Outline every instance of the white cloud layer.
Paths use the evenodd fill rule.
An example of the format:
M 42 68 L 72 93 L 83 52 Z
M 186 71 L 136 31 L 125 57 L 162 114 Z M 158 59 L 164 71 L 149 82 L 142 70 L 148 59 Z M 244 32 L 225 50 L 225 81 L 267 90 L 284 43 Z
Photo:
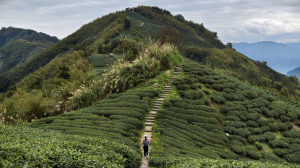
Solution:
M 218 36 L 224 43 L 229 42 L 246 42 L 269 41 L 274 41 L 284 43 L 300 41 L 300 0 L 286 0 L 281 2 L 273 0 L 200 0 L 190 0 L 186 1 L 172 0 L 164 0 L 166 1 L 156 0 L 149 1 L 143 0 L 129 0 L 125 1 L 115 0 L 110 1 L 98 0 L 26 0 L 0 0 L 0 27 L 6 27 L 10 26 L 31 29 L 51 35 L 59 38 L 63 38 L 77 30 L 83 25 L 97 18 L 112 12 L 130 7 L 141 5 L 157 6 L 168 10 L 173 14 L 182 14 L 188 20 L 192 20 L 198 23 L 203 23 L 205 27 L 212 31 L 218 32 Z

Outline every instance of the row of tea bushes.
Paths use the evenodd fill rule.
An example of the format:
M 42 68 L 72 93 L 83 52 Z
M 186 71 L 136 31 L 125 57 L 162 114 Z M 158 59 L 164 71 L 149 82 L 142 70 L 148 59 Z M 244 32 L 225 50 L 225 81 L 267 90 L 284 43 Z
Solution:
M 0 167 L 113 167 L 140 167 L 140 154 L 132 148 L 122 144 L 97 138 L 64 134 L 57 131 L 36 129 L 25 127 L 13 127 L 0 125 Z
M 300 117 L 299 103 L 282 97 L 264 90 L 225 76 L 196 63 L 189 62 L 183 65 L 183 72 L 181 77 L 174 80 L 173 84 L 176 87 L 179 98 L 170 98 L 162 104 L 164 109 L 159 111 L 156 131 L 158 138 L 161 143 L 161 150 L 153 150 L 155 156 L 184 157 L 188 156 L 192 157 L 227 158 L 236 159 L 235 155 L 241 158 L 272 162 L 282 162 L 286 161 L 296 163 L 300 162 L 295 158 L 300 158 L 298 151 L 293 149 L 298 149 L 299 140 L 297 132 L 294 128 L 293 122 L 297 124 Z M 160 158 L 153 158 L 149 161 L 155 165 L 160 163 Z M 221 148 L 228 153 L 226 156 L 216 150 Z M 200 151 L 208 147 L 214 147 L 206 152 Z M 228 140 L 221 140 L 220 137 L 224 137 Z M 269 147 L 274 150 L 268 150 Z
M 143 127 L 143 121 L 147 112 L 149 111 L 149 105 L 153 98 L 158 96 L 159 94 L 158 90 L 148 89 L 139 89 L 137 90 L 131 90 L 124 93 L 109 95 L 107 98 L 96 103 L 92 106 L 60 115 L 60 116 L 44 118 L 32 123 L 29 127 L 47 129 L 58 130 L 64 133 L 79 135 L 95 136 L 100 138 L 119 142 L 134 147 L 138 150 L 139 148 L 139 132 Z
M 190 85 L 203 85 L 197 88 L 215 90 L 211 93 L 206 95 L 210 98 L 212 102 L 220 106 L 219 111 L 225 115 L 223 126 L 224 131 L 229 134 L 230 145 L 230 149 L 240 156 L 248 157 L 252 159 L 257 159 L 275 161 L 280 161 L 284 159 L 290 162 L 300 163 L 296 158 L 300 158 L 298 152 L 291 150 L 291 144 L 295 148 L 299 142 L 299 138 L 296 133 L 300 131 L 292 130 L 295 126 L 291 123 L 297 123 L 300 118 L 299 102 L 294 101 L 264 90 L 249 85 L 234 79 L 219 74 L 201 65 L 193 63 L 190 63 L 185 65 L 183 69 L 186 75 L 181 79 L 176 80 L 174 85 L 178 86 L 185 85 L 184 89 L 179 88 L 179 93 L 184 99 L 184 95 L 194 90 Z M 261 142 L 267 143 L 270 147 L 274 149 L 274 153 L 270 153 L 266 152 L 262 154 Z M 283 137 L 277 139 L 275 135 L 278 131 L 283 132 Z M 287 138 L 290 143 L 285 142 Z M 245 147 L 245 145 L 250 146 L 252 147 Z M 195 89 L 199 93 L 200 90 Z

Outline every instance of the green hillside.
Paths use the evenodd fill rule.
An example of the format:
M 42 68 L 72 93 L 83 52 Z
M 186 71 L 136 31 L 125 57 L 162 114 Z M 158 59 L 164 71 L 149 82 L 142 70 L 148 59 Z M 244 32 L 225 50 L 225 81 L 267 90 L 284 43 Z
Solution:
M 1 63 L 0 69 L 0 73 L 4 73 L 4 72 L 8 71 L 16 66 L 25 62 L 44 49 L 48 47 L 47 46 L 41 43 L 35 42 L 30 42 L 26 40 L 20 39 L 14 41 L 9 43 L 1 48 L 0 49 L 0 65 Z
M 43 44 L 49 47 L 50 46 L 55 43 L 59 41 L 57 37 L 53 36 L 53 37 L 41 32 L 39 33 L 33 30 L 28 29 L 24 29 L 11 27 L 6 27 L 8 28 L 3 27 L 0 31 L 0 48 L 6 45 L 6 44 L 17 40 L 20 39 L 26 40 L 30 42 L 38 42 Z
M 16 66 L 21 64 L 25 62 L 31 58 L 42 50 L 50 46 L 59 41 L 56 37 L 52 37 L 46 34 L 37 32 L 32 30 L 23 29 L 10 27 L 6 28 L 5 27 L 0 30 L 0 74 L 10 70 Z M 3 81 L 4 86 L 7 81 Z
M 217 37 L 217 33 L 206 29 L 203 25 L 186 20 L 180 15 L 173 16 L 169 11 L 155 7 L 139 6 L 104 16 L 85 25 L 72 34 L 53 45 L 32 56 L 29 60 L 0 75 L 0 91 L 7 93 L 0 94 L 0 141 L 0 148 L 4 150 L 0 154 L 0 167 L 137 167 L 141 167 L 141 160 L 140 138 L 148 115 L 155 99 L 164 93 L 165 86 L 171 79 L 174 67 L 181 65 L 182 69 L 178 78 L 173 79 L 171 90 L 163 101 L 154 118 L 149 165 L 155 167 L 258 167 L 299 167 L 300 149 L 300 82 L 291 77 L 285 77 L 274 71 L 262 62 L 256 62 L 224 45 Z M 187 43 L 176 43 L 176 37 L 171 34 L 163 40 L 156 33 L 163 29 L 175 32 L 181 37 L 187 38 Z M 12 33 L 10 38 L 18 37 Z M 187 48 L 178 48 L 183 44 Z
M 183 65 L 183 72 L 178 79 L 173 82 L 174 87 L 171 91 L 171 94 L 163 101 L 163 108 L 158 111 L 155 132 L 151 154 L 150 164 L 157 167 L 162 167 L 172 163 L 169 160 L 175 157 L 182 158 L 200 158 L 223 159 L 258 160 L 262 162 L 278 162 L 276 163 L 289 162 L 299 164 L 300 135 L 299 128 L 300 108 L 300 103 L 275 94 L 223 75 L 204 66 L 188 61 Z

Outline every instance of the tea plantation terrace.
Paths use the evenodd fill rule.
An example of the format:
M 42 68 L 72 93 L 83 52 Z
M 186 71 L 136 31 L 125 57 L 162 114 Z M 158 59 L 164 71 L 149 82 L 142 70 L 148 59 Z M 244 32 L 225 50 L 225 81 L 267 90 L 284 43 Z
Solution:
M 157 113 L 158 110 L 160 109 L 162 102 L 166 97 L 169 93 L 171 89 L 171 86 L 170 86 L 174 79 L 177 78 L 181 69 L 182 68 L 178 67 L 174 69 L 174 73 L 168 84 L 164 87 L 163 92 L 160 97 L 155 100 L 151 110 L 149 114 L 147 116 L 145 122 L 145 127 L 143 130 L 144 132 L 142 133 L 141 144 L 144 138 L 144 135 L 147 135 L 147 139 L 150 141 L 150 145 L 151 143 L 153 129 L 152 131 L 152 127 L 154 124 Z M 142 163 L 141 168 L 148 168 L 148 159 L 147 159 L 143 157 L 142 159 Z M 150 149 L 152 148 L 149 148 L 148 156 L 150 156 Z

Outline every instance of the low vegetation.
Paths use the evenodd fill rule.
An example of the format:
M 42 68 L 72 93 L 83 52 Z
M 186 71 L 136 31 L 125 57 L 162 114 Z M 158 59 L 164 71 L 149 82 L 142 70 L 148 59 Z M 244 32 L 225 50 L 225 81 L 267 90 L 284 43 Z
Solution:
M 298 79 L 294 77 L 288 77 L 275 71 L 262 62 L 256 61 L 251 60 L 245 56 L 233 50 L 228 48 L 223 49 L 211 48 L 207 48 L 191 47 L 186 50 L 184 55 L 188 58 L 195 61 L 207 66 L 225 75 L 236 78 L 247 83 L 251 84 L 280 95 L 299 101 L 300 99 L 300 87 Z
M 24 127 L 18 127 L 4 126 L 0 124 L 0 146 L 1 150 L 0 155 L 0 167 L 138 167 L 140 164 L 140 154 L 130 147 L 116 142 L 83 136 L 77 136 L 64 134 L 57 131 L 36 129 Z
M 300 117 L 300 103 L 283 97 L 268 91 L 248 85 L 233 78 L 230 78 L 208 68 L 192 62 L 187 62 L 183 68 L 184 74 L 179 78 L 174 80 L 173 85 L 177 86 L 174 95 L 170 95 L 163 104 L 163 109 L 159 110 L 157 117 L 157 122 L 155 128 L 154 145 L 151 151 L 152 157 L 150 160 L 151 165 L 160 167 L 165 165 L 168 159 L 162 162 L 162 157 L 170 158 L 175 157 L 209 158 L 216 159 L 220 158 L 225 159 L 236 159 L 240 158 L 272 162 L 289 162 L 299 164 L 299 138 L 300 132 L 294 129 L 294 125 Z M 281 136 L 276 136 L 279 130 Z M 268 150 L 267 144 L 272 150 Z M 195 163 L 201 164 L 201 160 Z

